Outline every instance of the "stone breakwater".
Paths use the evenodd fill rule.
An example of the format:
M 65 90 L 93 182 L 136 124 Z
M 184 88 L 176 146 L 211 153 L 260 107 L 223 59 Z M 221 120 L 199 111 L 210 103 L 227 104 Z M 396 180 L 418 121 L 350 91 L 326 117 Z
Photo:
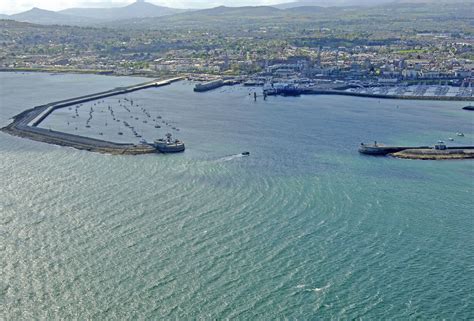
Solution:
M 448 149 L 444 150 L 426 149 L 408 149 L 398 152 L 389 155 L 399 158 L 409 159 L 432 160 L 437 160 L 460 159 L 474 159 L 474 148 L 460 148 L 458 149 Z
M 158 152 L 154 147 L 142 144 L 119 143 L 55 131 L 36 127 L 55 110 L 86 102 L 149 88 L 164 86 L 183 79 L 180 77 L 163 80 L 157 80 L 130 86 L 117 88 L 107 91 L 52 103 L 35 107 L 24 111 L 13 117 L 13 121 L 8 125 L 0 130 L 8 134 L 41 142 L 63 146 L 72 147 L 77 149 L 103 153 L 121 155 L 133 155 L 154 153 Z
M 444 144 L 442 149 L 426 146 L 413 147 L 393 146 L 386 146 L 382 144 L 362 144 L 359 147 L 358 151 L 362 154 L 374 156 L 391 156 L 399 158 L 411 159 L 430 160 L 460 159 L 474 159 L 474 146 L 468 146 L 446 147 Z

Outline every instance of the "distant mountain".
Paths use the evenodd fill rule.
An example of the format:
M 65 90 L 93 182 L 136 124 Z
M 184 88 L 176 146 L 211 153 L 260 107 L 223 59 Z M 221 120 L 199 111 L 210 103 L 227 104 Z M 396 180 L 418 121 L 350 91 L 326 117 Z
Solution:
M 389 4 L 425 4 L 448 3 L 462 3 L 467 2 L 473 0 L 298 0 L 291 2 L 278 4 L 272 6 L 281 9 L 286 9 L 300 7 L 318 6 L 321 7 L 332 7 L 355 6 L 375 6 Z
M 157 17 L 175 14 L 187 11 L 183 9 L 176 9 L 162 6 L 158 6 L 147 2 L 138 0 L 134 3 L 125 7 L 111 8 L 73 8 L 60 11 L 58 12 L 66 15 L 86 17 L 103 20 L 120 20 L 138 18 Z
M 8 16 L 8 19 L 10 19 L 22 22 L 28 22 L 38 24 L 44 24 L 51 25 L 49 24 L 68 25 L 81 25 L 90 24 L 98 21 L 87 18 L 74 16 L 70 16 L 62 14 L 52 11 L 40 9 L 36 7 L 28 11 Z
M 249 6 L 235 7 L 219 6 L 214 8 L 206 9 L 199 10 L 185 14 L 188 16 L 206 16 L 210 17 L 215 16 L 251 16 L 266 16 L 264 15 L 272 16 L 276 14 L 279 14 L 281 10 L 272 6 Z
M 305 7 L 316 6 L 322 7 L 345 6 L 354 6 L 371 5 L 375 5 L 389 3 L 394 1 L 392 0 L 299 0 L 293 2 L 285 3 L 274 5 L 274 7 L 281 9 L 288 9 L 298 7 Z
M 331 8 L 319 6 L 299 6 L 297 7 L 293 7 L 285 9 L 283 10 L 288 13 L 299 14 L 310 14 L 321 13 L 336 10 L 340 10 L 336 8 Z
M 171 15 L 159 17 L 113 21 L 103 24 L 105 26 L 115 28 L 167 28 L 175 26 L 185 27 L 221 25 L 224 27 L 229 27 L 229 23 L 244 26 L 251 22 L 256 22 L 271 19 L 276 19 L 284 16 L 284 11 L 270 6 L 255 6 L 233 7 L 220 6 L 214 8 L 197 10 Z

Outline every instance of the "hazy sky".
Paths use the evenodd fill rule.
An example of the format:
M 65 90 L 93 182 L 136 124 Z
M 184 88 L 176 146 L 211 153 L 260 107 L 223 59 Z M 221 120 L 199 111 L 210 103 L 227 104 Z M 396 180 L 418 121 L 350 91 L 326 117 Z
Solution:
M 0 0 L 0 13 L 6 14 L 10 14 L 28 10 L 34 7 L 50 10 L 59 10 L 74 7 L 106 7 L 123 6 L 134 2 L 136 0 Z M 287 2 L 292 2 L 292 0 L 208 0 L 149 0 L 147 1 L 155 4 L 178 8 L 193 8 L 214 7 L 220 5 L 236 6 L 241 5 L 256 5 L 273 4 Z

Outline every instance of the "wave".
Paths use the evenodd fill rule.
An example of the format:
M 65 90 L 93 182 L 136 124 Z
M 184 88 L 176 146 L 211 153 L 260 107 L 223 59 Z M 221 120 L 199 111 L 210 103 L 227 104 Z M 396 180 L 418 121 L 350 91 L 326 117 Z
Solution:
M 225 156 L 216 160 L 216 162 L 223 162 L 230 161 L 235 159 L 242 158 L 247 156 L 249 155 L 244 155 L 241 153 L 237 154 L 236 154 Z

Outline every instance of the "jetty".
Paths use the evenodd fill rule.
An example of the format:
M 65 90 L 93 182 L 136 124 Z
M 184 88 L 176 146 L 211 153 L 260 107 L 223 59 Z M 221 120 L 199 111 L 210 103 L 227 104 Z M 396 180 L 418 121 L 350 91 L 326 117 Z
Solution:
M 337 89 L 325 89 L 310 87 L 305 87 L 301 88 L 297 87 L 293 87 L 291 88 L 270 89 L 263 91 L 268 95 L 294 96 L 305 95 L 335 95 L 359 97 L 383 99 L 415 100 L 425 100 L 448 101 L 474 101 L 474 97 L 462 96 L 428 96 L 406 95 L 383 94 L 367 93 L 363 93 L 348 91 L 344 90 L 347 88 Z
M 197 83 L 194 88 L 194 92 L 204 92 L 219 88 L 223 86 L 230 86 L 235 85 L 239 83 L 237 80 L 231 79 L 225 79 L 227 80 L 221 79 L 218 79 L 210 81 L 201 83 Z
M 449 147 L 444 144 L 444 142 L 439 142 L 433 146 L 387 146 L 376 142 L 373 144 L 367 144 L 361 143 L 358 150 L 362 154 L 374 156 L 387 156 L 387 155 L 399 158 L 411 159 L 430 160 L 455 159 L 474 159 L 474 146 L 459 146 Z
M 24 111 L 13 117 L 13 121 L 8 125 L 0 130 L 8 134 L 50 144 L 72 147 L 78 149 L 111 154 L 134 155 L 159 152 L 152 146 L 145 144 L 119 143 L 66 133 L 38 127 L 52 112 L 59 109 L 112 96 L 121 95 L 144 89 L 165 86 L 183 79 L 181 76 L 164 80 L 156 80 L 124 87 L 118 87 L 111 90 L 64 100 L 41 105 Z

